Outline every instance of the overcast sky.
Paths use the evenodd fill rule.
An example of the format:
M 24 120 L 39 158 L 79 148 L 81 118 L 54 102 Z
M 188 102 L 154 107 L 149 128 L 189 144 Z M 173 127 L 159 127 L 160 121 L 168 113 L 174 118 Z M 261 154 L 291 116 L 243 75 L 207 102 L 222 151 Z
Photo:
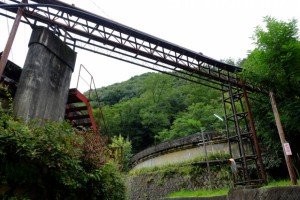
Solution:
M 268 15 L 283 20 L 288 20 L 294 18 L 300 21 L 300 0 L 125 0 L 66 0 L 65 3 L 74 3 L 76 6 L 134 28 L 195 51 L 200 52 L 212 58 L 219 59 L 234 58 L 232 59 L 244 58 L 253 47 L 251 37 L 256 26 L 263 24 L 263 17 Z M 105 86 L 126 80 L 135 75 L 147 72 L 149 70 L 123 62 L 95 54 L 78 50 L 76 65 L 72 80 L 71 87 L 76 85 L 78 69 L 80 64 L 84 65 L 91 71 L 95 78 L 97 87 Z M 20 26 L 9 60 L 10 59 L 22 67 L 26 57 L 28 40 L 30 36 L 30 27 L 24 25 Z M 0 46 L 2 52 L 8 35 L 8 28 L 11 28 L 11 20 L 7 23 L 6 18 L 0 16 Z M 81 82 L 80 85 L 84 91 L 84 86 Z

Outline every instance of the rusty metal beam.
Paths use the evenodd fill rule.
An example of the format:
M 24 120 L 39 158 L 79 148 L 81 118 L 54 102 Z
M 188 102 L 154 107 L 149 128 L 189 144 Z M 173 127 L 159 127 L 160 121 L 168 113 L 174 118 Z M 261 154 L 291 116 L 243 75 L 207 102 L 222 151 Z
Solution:
M 6 66 L 9 54 L 14 41 L 15 36 L 17 32 L 19 25 L 21 21 L 22 16 L 24 12 L 23 8 L 19 7 L 21 8 L 18 8 L 14 22 L 10 33 L 5 47 L 2 54 L 0 61 L 0 76 L 1 78 L 4 71 L 5 67 Z M 28 1 L 26 0 L 22 0 L 22 3 L 28 3 Z
M 251 138 L 254 144 L 255 150 L 257 156 L 258 164 L 260 175 L 261 178 L 264 183 L 267 183 L 267 179 L 265 170 L 261 153 L 261 151 L 258 140 L 255 126 L 254 121 L 254 119 L 250 104 L 247 91 L 244 87 L 243 89 L 244 101 L 246 108 L 247 113 L 248 111 L 247 119 L 248 117 L 248 121 L 250 128 L 250 132 Z M 243 82 L 242 84 L 244 84 Z
M 18 0 L 9 0 L 15 4 L 8 5 L 0 2 L 0 7 L 15 14 L 18 6 L 26 7 L 24 14 L 28 23 L 32 26 L 39 25 L 47 26 L 59 35 L 67 44 L 93 52 L 108 56 L 113 52 L 121 57 L 125 57 L 124 61 L 148 68 L 158 71 L 169 71 L 183 72 L 197 79 L 201 79 L 201 83 L 206 82 L 206 85 L 216 86 L 220 89 L 222 84 L 229 84 L 234 87 L 243 88 L 237 80 L 236 74 L 242 70 L 241 68 L 221 62 L 194 51 L 182 47 L 156 37 L 105 18 L 56 0 L 32 0 L 30 4 L 17 4 Z M 248 84 L 244 85 L 248 91 L 257 92 L 263 92 L 260 88 L 254 87 Z

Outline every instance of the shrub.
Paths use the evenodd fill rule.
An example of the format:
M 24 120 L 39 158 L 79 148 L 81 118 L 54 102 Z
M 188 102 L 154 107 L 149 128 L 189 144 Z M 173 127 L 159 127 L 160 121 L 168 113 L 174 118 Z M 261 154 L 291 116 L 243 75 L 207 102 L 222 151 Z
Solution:
M 91 169 L 96 168 L 100 168 L 105 162 L 105 154 L 106 150 L 105 146 L 107 142 L 107 139 L 93 132 L 85 132 L 81 131 L 79 132 L 77 131 L 78 134 L 84 138 L 84 142 L 81 148 L 83 151 L 83 160 L 86 168 L 90 168 Z
M 129 167 L 130 160 L 132 156 L 132 148 L 131 141 L 130 141 L 127 139 L 126 139 L 120 135 L 118 136 L 116 136 L 112 137 L 112 141 L 109 147 L 113 152 L 112 151 L 113 157 L 115 162 L 118 163 L 120 169 L 124 171 L 128 171 Z
M 123 178 L 120 172 L 119 174 L 117 167 L 112 163 L 107 163 L 101 168 L 100 173 L 100 180 L 102 180 L 103 181 L 101 189 L 103 195 L 103 199 L 116 200 L 120 200 L 125 199 L 125 193 L 124 176 Z
M 15 120 L 10 116 L 0 111 L 0 197 L 8 199 L 14 197 L 18 198 L 41 199 L 110 199 L 106 193 L 112 191 L 117 192 L 118 199 L 124 199 L 124 188 L 119 172 L 109 164 L 104 164 L 104 141 L 101 140 L 100 136 L 90 133 L 76 132 L 70 125 L 65 122 L 61 123 L 45 122 L 43 126 L 39 126 L 34 121 L 26 124 L 19 120 Z

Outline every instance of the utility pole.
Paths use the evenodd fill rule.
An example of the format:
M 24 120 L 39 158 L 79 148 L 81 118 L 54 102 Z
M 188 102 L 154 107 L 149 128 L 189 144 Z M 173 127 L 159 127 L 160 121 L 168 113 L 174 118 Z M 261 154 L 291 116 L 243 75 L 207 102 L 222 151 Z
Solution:
M 276 124 L 278 131 L 284 154 L 287 167 L 290 178 L 293 185 L 297 185 L 297 180 L 293 166 L 292 167 L 291 152 L 289 153 L 288 154 L 285 148 L 285 144 L 289 144 L 286 141 L 284 132 L 282 124 L 280 118 L 276 103 L 274 95 L 272 91 L 270 91 L 269 94 L 271 102 L 273 113 L 275 118 Z
M 204 135 L 204 131 L 201 127 L 202 139 L 203 145 L 205 153 L 205 159 L 207 167 L 208 172 L 209 186 L 210 190 L 212 188 L 211 177 L 210 165 L 209 164 L 208 156 L 206 144 L 206 140 Z M 206 132 L 205 135 L 207 135 Z

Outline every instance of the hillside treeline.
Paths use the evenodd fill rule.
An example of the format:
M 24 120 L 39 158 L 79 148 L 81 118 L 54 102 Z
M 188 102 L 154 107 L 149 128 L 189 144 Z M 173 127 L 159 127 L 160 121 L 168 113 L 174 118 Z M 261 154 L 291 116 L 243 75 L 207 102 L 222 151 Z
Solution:
M 95 112 L 96 118 L 102 129 L 102 133 L 110 136 L 119 135 L 129 139 L 132 143 L 134 152 L 139 151 L 157 143 L 171 139 L 177 138 L 196 133 L 202 130 L 219 130 L 223 128 L 223 123 L 213 114 L 223 115 L 222 101 L 222 97 L 220 92 L 201 85 L 177 78 L 172 76 L 159 73 L 147 73 L 142 75 L 134 77 L 127 81 L 99 89 L 101 104 L 107 130 L 105 128 L 99 110 Z
M 208 87 L 193 83 L 170 76 L 158 73 L 148 73 L 140 76 L 136 76 L 127 81 L 98 89 L 101 99 L 102 108 L 107 127 L 107 131 L 103 129 L 104 125 L 100 113 L 96 108 L 96 117 L 98 122 L 102 127 L 102 133 L 110 136 L 120 135 L 132 141 L 134 153 L 159 142 L 192 134 L 205 130 L 219 130 L 224 129 L 224 124 L 213 115 L 224 115 L 221 101 L 221 93 Z M 276 97 L 287 140 L 291 145 L 293 153 L 294 166 L 299 176 L 300 144 L 300 88 L 300 49 L 299 34 L 296 20 L 284 21 L 277 20 L 267 16 L 264 20 L 265 26 L 256 28 L 253 37 L 255 47 L 245 59 L 239 61 L 238 65 L 242 67 L 243 71 L 239 76 L 253 85 L 263 88 L 267 91 L 273 91 Z M 268 95 L 264 94 L 250 94 L 255 101 L 251 101 L 257 130 L 263 151 L 264 160 L 267 169 L 280 169 L 284 164 L 283 154 Z M 272 170 L 277 174 L 284 174 Z

